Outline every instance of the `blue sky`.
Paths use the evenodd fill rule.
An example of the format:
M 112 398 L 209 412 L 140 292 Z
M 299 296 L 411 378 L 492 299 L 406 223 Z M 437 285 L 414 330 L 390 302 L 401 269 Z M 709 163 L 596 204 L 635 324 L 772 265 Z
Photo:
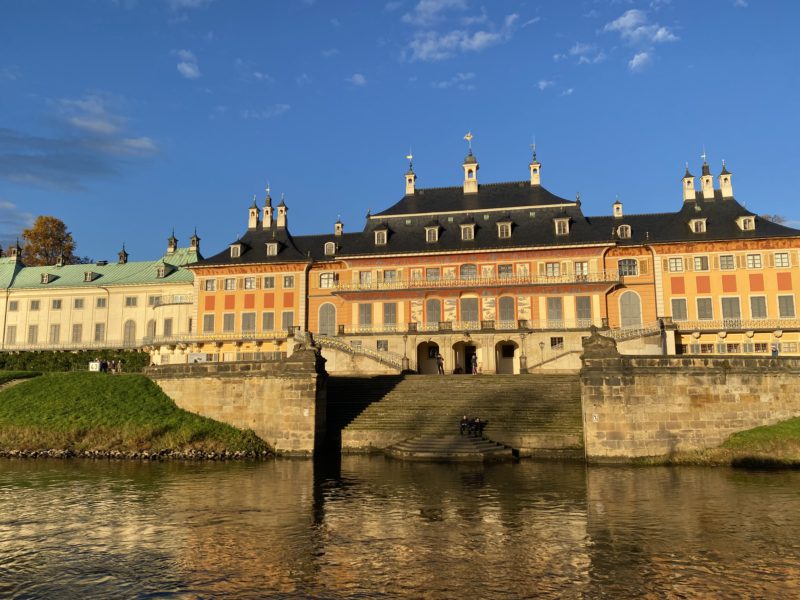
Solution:
M 759 0 L 588 0 L 576 2 L 443 0 L 332 2 L 321 0 L 250 1 L 242 0 L 0 0 L 0 241 L 4 246 L 38 214 L 52 214 L 67 222 L 82 256 L 112 259 L 124 241 L 133 261 L 160 256 L 173 227 L 183 246 L 196 226 L 206 256 L 217 252 L 243 232 L 254 193 L 261 205 L 268 181 L 275 199 L 285 193 L 291 231 L 296 234 L 329 232 L 340 214 L 347 232 L 362 229 L 366 212 L 387 208 L 403 195 L 407 152 L 412 149 L 419 188 L 461 184 L 466 132 L 471 130 L 482 182 L 526 180 L 531 140 L 535 135 L 545 188 L 570 199 L 579 191 L 586 215 L 608 214 L 617 194 L 628 213 L 673 211 L 679 209 L 684 161 L 699 175 L 703 147 L 716 174 L 723 158 L 734 175 L 734 194 L 756 213 L 778 213 L 800 226 L 800 207 L 795 200 L 800 96 L 800 41 L 796 33 L 800 2 Z

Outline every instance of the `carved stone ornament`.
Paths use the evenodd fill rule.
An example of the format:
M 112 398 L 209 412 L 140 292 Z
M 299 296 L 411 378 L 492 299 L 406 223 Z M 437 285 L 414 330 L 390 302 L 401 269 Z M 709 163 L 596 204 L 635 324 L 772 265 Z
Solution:
M 583 339 L 583 358 L 611 358 L 620 356 L 614 339 L 600 335 L 596 327 L 592 326 L 590 329 L 591 336 Z

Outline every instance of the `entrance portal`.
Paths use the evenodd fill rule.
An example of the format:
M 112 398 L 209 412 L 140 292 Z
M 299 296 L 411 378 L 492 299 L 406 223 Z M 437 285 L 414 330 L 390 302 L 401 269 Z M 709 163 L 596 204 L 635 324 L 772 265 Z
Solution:
M 453 347 L 454 368 L 453 373 L 458 374 L 471 374 L 472 370 L 472 357 L 477 354 L 477 348 L 475 345 L 465 342 L 457 342 Z
M 417 352 L 417 372 L 420 374 L 437 374 L 438 372 L 437 359 L 436 358 L 439 353 L 439 345 L 433 342 L 423 342 L 418 345 Z
M 497 342 L 495 349 L 496 357 L 496 373 L 501 374 L 514 374 L 519 373 L 518 346 L 515 342 L 508 340 Z

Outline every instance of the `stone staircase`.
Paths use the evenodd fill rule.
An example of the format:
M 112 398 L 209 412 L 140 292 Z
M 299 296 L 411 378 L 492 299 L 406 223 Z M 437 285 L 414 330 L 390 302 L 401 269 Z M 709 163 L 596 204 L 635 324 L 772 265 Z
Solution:
M 400 442 L 385 449 L 386 454 L 393 457 L 408 460 L 448 461 L 489 461 L 510 460 L 514 458 L 513 449 L 485 438 L 456 435 L 421 435 Z
M 374 377 L 330 377 L 328 387 L 328 431 L 340 431 L 342 452 L 364 452 L 381 451 L 412 438 L 437 439 L 444 445 L 457 434 L 461 415 L 477 416 L 489 421 L 484 433 L 487 438 L 513 449 L 521 456 L 552 456 L 583 457 L 583 444 L 580 382 L 577 374 L 559 375 L 534 374 L 530 375 L 455 375 L 451 376 L 417 375 Z

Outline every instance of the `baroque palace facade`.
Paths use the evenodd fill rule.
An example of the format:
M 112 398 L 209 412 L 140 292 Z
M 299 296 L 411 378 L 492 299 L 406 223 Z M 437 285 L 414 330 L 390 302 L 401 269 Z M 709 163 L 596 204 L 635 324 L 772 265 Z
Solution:
M 474 354 L 482 372 L 516 373 L 541 368 L 577 368 L 582 339 L 594 325 L 617 339 L 623 352 L 657 354 L 799 354 L 800 324 L 796 311 L 800 257 L 800 231 L 759 218 L 734 199 L 731 173 L 723 166 L 716 189 L 708 163 L 703 162 L 698 191 L 688 165 L 682 181 L 683 203 L 675 213 L 628 215 L 617 200 L 609 216 L 585 217 L 579 200 L 560 198 L 541 186 L 541 166 L 534 153 L 524 182 L 478 184 L 478 162 L 471 150 L 462 165 L 464 181 L 457 187 L 419 189 L 411 164 L 405 176 L 405 195 L 394 205 L 367 218 L 364 230 L 348 234 L 338 220 L 329 234 L 293 236 L 288 227 L 288 209 L 283 199 L 275 208 L 268 192 L 263 206 L 249 207 L 247 231 L 226 249 L 206 259 L 200 257 L 196 235 L 187 250 L 178 250 L 173 235 L 162 261 L 140 263 L 144 279 L 109 279 L 106 284 L 75 280 L 87 270 L 84 265 L 24 268 L 18 255 L 2 259 L 7 276 L 3 349 L 26 348 L 35 337 L 38 347 L 64 347 L 62 323 L 80 324 L 67 315 L 86 289 L 120 306 L 82 323 L 93 322 L 96 343 L 99 323 L 108 323 L 105 343 L 145 347 L 157 363 L 217 360 L 248 360 L 291 353 L 298 338 L 309 331 L 322 346 L 330 371 L 395 371 L 406 367 L 424 373 L 437 372 L 436 354 L 443 356 L 446 372 L 468 372 Z M 133 294 L 148 304 L 137 311 L 127 304 Z M 74 268 L 76 276 L 44 281 Z M 169 266 L 171 275 L 158 277 L 161 263 Z M 163 302 L 164 298 L 184 298 L 187 302 Z M 30 307 L 39 298 L 36 317 Z M 60 321 L 51 314 L 62 310 Z

